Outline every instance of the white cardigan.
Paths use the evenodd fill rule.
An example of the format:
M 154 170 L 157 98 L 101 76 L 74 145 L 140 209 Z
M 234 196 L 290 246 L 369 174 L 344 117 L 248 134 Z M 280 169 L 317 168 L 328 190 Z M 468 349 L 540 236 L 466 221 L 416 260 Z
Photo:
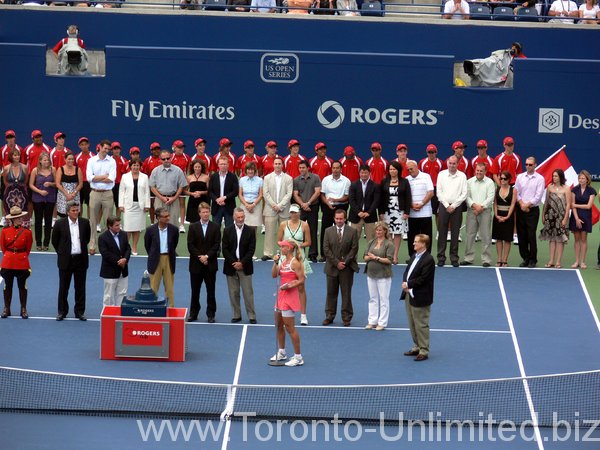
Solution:
M 119 207 L 123 207 L 125 210 L 130 209 L 133 205 L 133 195 L 134 185 L 131 172 L 130 172 L 123 175 L 119 187 Z M 142 208 L 150 208 L 150 196 L 149 179 L 147 175 L 140 172 L 138 176 L 138 202 Z

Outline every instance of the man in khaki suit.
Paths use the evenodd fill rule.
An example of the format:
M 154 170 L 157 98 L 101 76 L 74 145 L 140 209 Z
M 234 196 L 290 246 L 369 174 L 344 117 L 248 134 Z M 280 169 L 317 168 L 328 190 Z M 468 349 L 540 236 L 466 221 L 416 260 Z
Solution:
M 265 231 L 264 248 L 262 260 L 265 261 L 271 259 L 275 252 L 276 235 L 279 227 L 280 222 L 289 218 L 289 211 L 293 189 L 293 180 L 291 176 L 283 172 L 283 159 L 277 156 L 273 162 L 274 171 L 264 177 L 263 194 L 265 204 L 263 211 Z

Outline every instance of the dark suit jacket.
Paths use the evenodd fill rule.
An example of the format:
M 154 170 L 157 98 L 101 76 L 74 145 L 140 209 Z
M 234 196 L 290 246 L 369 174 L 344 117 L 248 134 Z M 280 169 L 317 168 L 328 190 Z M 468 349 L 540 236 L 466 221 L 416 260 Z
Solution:
M 341 244 L 338 240 L 337 229 L 336 224 L 327 228 L 325 232 L 323 244 L 323 251 L 326 261 L 324 272 L 330 276 L 337 276 L 339 272 L 337 266 L 338 262 L 342 261 L 355 272 L 360 271 L 356 260 L 359 244 L 359 237 L 358 232 L 347 224 L 344 227 Z
M 236 256 L 237 240 L 237 236 L 234 224 L 226 228 L 223 233 L 222 244 L 222 249 L 224 260 L 223 273 L 226 275 L 234 275 L 236 271 L 232 266 L 233 262 L 242 261 L 244 274 L 249 275 L 253 274 L 253 263 L 252 256 L 254 255 L 256 244 L 256 237 L 254 228 L 244 224 L 240 241 L 239 260 Z
M 148 272 L 152 274 L 155 272 L 159 262 L 160 256 L 160 237 L 157 223 L 146 228 L 144 239 L 144 245 L 148 256 L 147 265 Z M 167 243 L 169 256 L 170 266 L 172 273 L 175 273 L 176 257 L 176 250 L 179 238 L 179 231 L 177 227 L 169 223 L 167 226 Z
M 406 214 L 409 214 L 412 201 L 411 191 L 408 179 L 400 177 L 399 179 L 398 192 L 399 209 Z M 380 196 L 379 213 L 383 214 L 388 211 L 389 199 L 390 196 L 389 191 L 389 184 L 390 180 L 386 177 L 381 183 L 380 192 L 381 192 Z
M 71 253 L 71 235 L 68 220 L 71 220 L 68 217 L 57 220 L 52 231 L 52 243 L 57 253 L 57 265 L 59 269 L 66 270 L 69 268 Z M 78 219 L 81 250 L 81 257 L 86 270 L 89 265 L 88 251 L 87 247 L 90 241 L 91 231 L 89 220 L 80 217 Z
M 199 273 L 203 270 L 207 270 L 211 272 L 216 272 L 218 268 L 217 258 L 219 253 L 221 241 L 221 236 L 220 227 L 212 221 L 208 222 L 207 227 L 206 236 L 203 235 L 201 221 L 190 224 L 187 240 L 188 251 L 190 255 L 189 264 L 189 271 L 192 273 Z M 201 255 L 208 255 L 208 265 L 202 264 L 198 258 Z
M 407 280 L 408 272 L 415 258 L 415 255 L 412 256 L 409 263 L 406 267 L 403 277 L 403 281 L 407 281 L 409 289 L 413 289 L 413 296 L 410 300 L 411 306 L 418 307 L 425 307 L 433 304 L 434 288 L 435 266 L 435 260 L 430 253 L 425 252 L 419 260 L 416 266 L 411 273 L 410 279 Z M 405 299 L 407 293 L 402 290 L 401 299 Z
M 378 221 L 377 213 L 377 209 L 379 205 L 380 193 L 379 186 L 373 181 L 369 179 L 366 188 L 364 197 L 363 199 L 362 181 L 359 179 L 351 184 L 349 191 L 349 202 L 350 206 L 349 219 L 350 223 L 357 223 L 361 220 L 358 215 L 359 212 L 365 212 L 369 213 L 369 217 L 364 221 L 367 223 L 372 223 Z
M 128 276 L 128 264 L 122 268 L 116 264 L 119 259 L 124 258 L 129 261 L 131 254 L 131 248 L 127 238 L 127 233 L 122 231 L 119 234 L 119 248 L 116 244 L 111 232 L 107 230 L 98 237 L 98 246 L 102 259 L 100 271 L 100 277 L 110 279 L 116 279 Z
M 236 198 L 239 194 L 239 187 L 238 178 L 233 173 L 228 172 L 225 179 L 224 194 L 226 197 L 225 207 L 228 213 L 233 214 L 233 211 L 236 206 Z M 216 202 L 216 199 L 220 197 L 220 182 L 219 173 L 217 172 L 210 175 L 208 189 L 211 200 L 211 213 L 213 216 L 220 207 Z

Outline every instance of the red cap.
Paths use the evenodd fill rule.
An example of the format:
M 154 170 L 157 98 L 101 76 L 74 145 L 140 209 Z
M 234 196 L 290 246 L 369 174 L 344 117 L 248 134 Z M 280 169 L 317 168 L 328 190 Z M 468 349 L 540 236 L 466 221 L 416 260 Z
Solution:
M 130 148 L 129 153 L 131 156 L 134 152 L 141 153 L 139 148 L 136 146 L 134 146 Z
M 58 138 L 66 138 L 66 137 L 65 133 L 61 132 L 57 132 L 58 133 L 55 133 L 54 138 L 55 142 Z
M 206 143 L 206 140 L 202 138 L 199 138 L 195 140 L 194 145 L 194 146 L 198 146 L 201 143 Z
M 160 149 L 161 147 L 159 143 L 157 142 L 153 142 L 150 146 L 150 150 L 156 149 L 156 148 Z
M 437 152 L 438 150 L 436 146 L 437 145 L 431 144 L 429 144 L 426 149 L 427 152 L 432 151 L 433 151 Z
M 31 138 L 36 138 L 34 137 L 42 136 L 42 132 L 41 131 L 36 129 L 31 132 Z
M 244 148 L 251 147 L 255 147 L 255 145 L 253 141 L 251 140 L 246 140 L 244 143 Z
M 5 138 L 14 137 L 16 137 L 16 135 L 14 131 L 12 130 L 7 130 L 5 133 Z
M 351 146 L 346 146 L 344 149 L 344 155 L 347 156 L 351 156 L 355 155 L 355 149 Z
M 172 145 L 172 147 L 185 147 L 185 145 L 183 141 L 179 140 L 175 140 Z
M 377 142 L 373 142 L 370 147 L 371 149 L 376 148 L 374 149 L 382 150 L 382 148 L 381 144 Z
M 89 142 L 89 139 L 86 137 L 80 137 L 78 140 L 78 145 L 85 141 L 85 142 Z
M 403 148 L 408 150 L 408 148 L 406 144 L 400 143 L 402 144 L 398 144 L 397 148 L 396 146 L 396 151 L 397 151 Z
M 321 148 L 326 148 L 326 147 L 325 143 L 321 142 L 319 142 L 315 145 L 314 149 L 315 151 Z
M 122 148 L 120 143 L 117 141 L 113 141 L 111 145 L 111 149 L 117 148 L 121 149 Z
M 300 143 L 299 141 L 295 139 L 291 139 L 288 143 L 288 148 L 289 148 L 295 145 L 300 145 Z
M 454 150 L 459 147 L 467 148 L 466 147 L 468 146 L 461 141 L 455 141 L 452 145 L 452 150 Z
M 286 240 L 281 240 L 283 241 L 278 241 L 278 245 L 281 247 L 286 246 L 292 248 L 294 248 L 294 245 L 290 242 Z
M 232 142 L 227 138 L 222 138 L 219 143 L 220 147 L 229 146 L 233 145 L 232 144 Z
M 271 140 L 266 143 L 266 147 L 277 147 L 277 143 L 276 142 Z
M 514 141 L 512 137 L 505 137 L 503 141 L 503 145 L 506 145 L 511 143 L 514 144 Z
M 478 147 L 482 146 L 484 147 L 488 147 L 488 145 L 487 141 L 482 139 L 483 140 L 479 140 L 476 145 Z

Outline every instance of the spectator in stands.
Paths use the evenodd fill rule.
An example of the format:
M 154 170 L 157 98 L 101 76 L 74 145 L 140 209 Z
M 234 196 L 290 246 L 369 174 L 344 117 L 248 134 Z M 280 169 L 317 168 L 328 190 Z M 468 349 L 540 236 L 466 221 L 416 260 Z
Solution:
M 320 238 L 321 246 L 321 257 L 320 262 L 324 262 L 326 257 L 325 252 L 324 241 L 326 229 L 334 224 L 334 213 L 339 210 L 347 212 L 349 199 L 350 180 L 341 174 L 341 163 L 335 161 L 332 166 L 332 175 L 327 176 L 321 183 L 321 203 L 322 207 L 321 234 Z
M 253 162 L 255 165 L 255 175 L 259 175 L 261 166 L 261 159 L 254 153 L 255 147 L 255 143 L 251 140 L 246 140 L 244 143 L 244 150 L 245 154 L 237 159 L 236 166 L 236 173 L 238 177 L 242 177 L 246 175 L 245 170 L 246 167 L 249 162 Z M 248 219 L 248 216 L 245 218 Z
M 497 171 L 494 165 L 494 159 L 490 157 L 487 153 L 488 145 L 487 141 L 482 139 L 478 141 L 476 147 L 477 147 L 478 155 L 472 158 L 470 162 L 470 169 L 471 173 L 475 173 L 477 164 L 483 163 L 486 167 L 485 175 L 494 181 L 494 176 L 497 172 Z
M 447 0 L 444 6 L 444 12 L 443 17 L 444 19 L 463 20 L 467 20 L 471 17 L 469 16 L 470 10 L 469 5 L 466 0 Z
M 548 12 L 548 15 L 556 18 L 550 20 L 549 22 L 555 22 L 573 24 L 575 23 L 574 18 L 579 18 L 579 13 L 577 4 L 572 0 L 554 0 Z
M 195 10 L 199 9 L 198 0 L 180 0 L 180 9 Z
M 536 164 L 536 160 L 532 155 L 525 160 L 526 172 L 519 174 L 516 181 L 515 186 L 517 191 L 516 226 L 518 237 L 519 252 L 522 259 L 520 267 L 524 267 L 535 268 L 537 264 L 537 242 L 536 233 L 539 220 L 539 205 L 541 204 L 545 186 L 544 177 L 535 171 Z
M 184 193 L 189 196 L 185 219 L 191 224 L 200 221 L 199 210 L 200 203 L 206 203 L 210 205 L 210 198 L 208 188 L 209 179 L 204 160 L 200 159 L 194 159 L 189 167 L 191 172 L 187 177 L 188 186 L 184 189 Z
M 290 154 L 283 159 L 284 167 L 284 171 L 293 178 L 295 178 L 300 175 L 299 169 L 298 165 L 301 160 L 306 160 L 308 159 L 299 154 L 300 149 L 300 145 L 299 141 L 295 139 L 291 139 L 288 143 L 288 148 Z
M 253 160 L 246 163 L 244 171 L 247 174 L 239 180 L 239 195 L 240 205 L 245 214 L 245 223 L 257 232 L 263 224 L 263 179 L 259 177 L 256 163 Z
M 371 175 L 371 179 L 378 184 L 380 184 L 387 174 L 388 168 L 388 161 L 381 157 L 382 147 L 380 143 L 376 142 L 371 144 L 371 150 L 372 156 L 364 163 L 370 167 Z
M 88 205 L 87 214 L 89 220 L 90 214 L 90 206 L 89 208 L 90 194 L 91 190 L 89 181 L 87 178 L 87 167 L 89 159 L 95 155 L 95 153 L 91 152 L 89 148 L 89 139 L 86 137 L 80 137 L 78 141 L 78 145 L 80 148 L 80 153 L 76 155 L 75 160 L 76 165 L 81 171 L 83 178 L 83 184 L 80 192 L 81 206 L 79 210 L 81 215 L 83 212 L 83 206 L 84 204 Z
M 409 256 L 412 257 L 415 251 L 414 246 L 415 237 L 420 234 L 424 234 L 428 236 L 428 250 L 429 252 L 432 234 L 432 200 L 434 196 L 434 187 L 431 176 L 427 173 L 419 170 L 418 166 L 415 161 L 409 160 L 407 163 L 407 169 L 409 173 L 407 179 L 410 185 L 412 202 L 409 215 L 408 224 L 409 228 L 408 237 Z
M 234 174 L 236 166 L 236 156 L 231 152 L 231 148 L 233 144 L 228 138 L 222 138 L 219 143 L 219 150 L 217 154 L 213 158 L 214 167 L 218 167 L 218 161 L 224 156 L 228 162 L 228 171 Z
M 111 156 L 116 164 L 116 174 L 115 185 L 113 188 L 113 198 L 116 211 L 116 217 L 121 221 L 121 212 L 118 207 L 119 203 L 119 193 L 120 183 L 123 175 L 130 171 L 129 162 L 125 157 L 121 155 L 121 144 L 116 141 L 111 144 Z
M 335 8 L 336 8 L 334 0 L 314 0 L 312 8 L 313 14 L 318 15 L 333 15 L 336 13 Z
M 499 176 L 500 184 L 495 193 L 494 210 L 494 216 L 492 224 L 492 239 L 496 240 L 497 256 L 497 267 L 507 267 L 512 242 L 515 224 L 515 212 L 517 193 L 511 183 L 511 174 L 507 171 L 503 171 Z
M 587 0 L 581 4 L 578 11 L 580 19 L 583 19 L 578 23 L 597 25 L 600 21 L 597 19 L 600 19 L 600 9 L 597 4 L 597 0 Z
M 349 218 L 350 225 L 357 230 L 362 237 L 363 229 L 368 243 L 375 238 L 375 227 L 378 220 L 377 211 L 380 201 L 380 186 L 371 180 L 369 166 L 363 164 L 360 168 L 360 179 L 351 183 L 349 191 L 349 203 L 350 207 Z M 386 234 L 389 229 L 386 225 Z
M 153 142 L 150 146 L 151 155 L 143 161 L 141 171 L 149 178 L 155 168 L 160 166 L 162 163 L 160 158 L 161 150 L 160 144 L 157 142 Z M 154 210 L 154 204 L 155 198 L 154 193 L 151 192 L 151 200 L 149 213 L 150 219 L 151 224 L 153 224 L 155 219 Z
M 250 8 L 251 2 L 251 0 L 227 0 L 227 5 L 228 11 L 235 12 L 248 12 Z
M 288 0 L 288 14 L 308 14 L 309 10 L 312 5 L 312 0 Z
M 339 160 L 342 165 L 342 175 L 348 178 L 351 182 L 356 182 L 359 178 L 359 170 L 363 163 L 362 159 L 355 155 L 355 149 L 351 146 L 346 146 L 344 150 L 344 156 Z
M 209 174 L 214 171 L 215 171 L 214 166 L 214 162 L 209 156 L 205 154 L 206 142 L 203 138 L 197 138 L 194 144 L 197 153 L 193 156 L 192 160 L 200 160 L 204 162 L 205 173 Z
M 299 205 L 300 211 L 300 220 L 305 221 L 308 225 L 311 238 L 311 243 L 308 258 L 311 262 L 316 263 L 318 255 L 318 221 L 321 187 L 321 181 L 319 177 L 313 173 L 308 172 L 308 161 L 301 161 L 299 164 L 300 175 L 293 180 L 293 200 Z
M 336 0 L 337 9 L 339 15 L 344 16 L 359 16 L 359 14 L 357 5 L 356 0 Z
M 79 31 L 77 25 L 70 25 L 67 29 L 67 37 L 62 39 L 54 46 L 53 51 L 58 60 L 58 74 L 82 75 L 86 73 L 88 68 L 88 57 L 83 40 L 79 38 Z M 75 6 L 83 5 L 88 7 L 87 3 L 79 3 Z
M 268 13 L 276 13 L 276 0 L 252 0 L 251 5 L 250 12 Z
M 172 165 L 180 168 L 185 176 L 187 175 L 191 159 L 188 155 L 184 153 L 185 145 L 183 141 L 179 140 L 174 140 L 172 147 L 173 152 L 171 160 Z M 179 216 L 179 233 L 185 233 L 185 229 L 184 225 L 185 221 L 186 203 L 186 199 L 185 188 L 178 200 L 180 209 Z
M 271 259 L 275 253 L 275 247 L 277 232 L 281 221 L 289 219 L 289 210 L 291 203 L 291 199 L 293 192 L 293 178 L 288 174 L 283 172 L 283 162 L 282 158 L 278 157 L 273 161 L 274 172 L 264 177 L 263 191 L 265 202 L 263 213 L 264 217 L 265 231 L 264 247 L 262 260 L 265 261 Z
M 51 239 L 52 217 L 56 202 L 56 185 L 55 178 L 56 172 L 51 163 L 50 155 L 46 153 L 42 153 L 39 158 L 38 166 L 34 168 L 31 174 L 29 184 L 35 217 L 35 238 L 38 251 L 47 251 Z M 42 221 L 44 225 L 43 241 L 42 239 Z
M 17 206 L 23 211 L 27 212 L 30 206 L 29 204 L 27 186 L 29 172 L 27 167 L 20 162 L 21 157 L 20 153 L 17 149 L 13 149 L 9 154 L 9 159 L 10 163 L 4 167 L 2 176 L 5 188 L 3 195 L 3 205 L 5 214 L 9 213 L 12 207 Z M 38 159 L 39 162 L 39 154 Z
M 80 193 L 83 187 L 83 174 L 80 168 L 75 163 L 75 157 L 72 153 L 68 153 L 65 157 L 65 164 L 56 171 L 57 202 L 56 205 L 57 213 L 59 217 L 66 217 L 68 211 L 66 208 L 68 202 L 76 202 L 79 206 L 80 197 Z
M 120 185 L 119 200 L 118 206 L 123 215 L 123 231 L 127 232 L 132 244 L 132 254 L 137 257 L 138 251 L 138 243 L 140 234 L 146 227 L 146 214 L 150 208 L 150 193 L 149 180 L 148 176 L 141 171 L 141 162 L 137 159 L 133 159 L 130 163 L 130 172 L 123 175 Z
M 592 210 L 594 199 L 597 194 L 596 190 L 591 185 L 591 177 L 588 171 L 583 170 L 579 173 L 578 180 L 579 184 L 572 188 L 572 195 L 571 202 L 572 212 L 569 224 L 569 229 L 573 232 L 575 240 L 574 246 L 575 252 L 575 263 L 570 267 L 575 268 L 579 267 L 583 269 L 587 268 L 586 262 L 587 248 L 587 234 L 592 232 Z
M 513 56 L 513 58 L 518 58 L 525 59 L 527 58 L 523 51 L 522 45 L 518 42 L 513 42 L 511 46 L 511 53 Z M 529 0 L 533 3 L 531 7 L 535 7 L 537 0 Z M 520 8 L 518 7 L 516 8 L 515 9 L 515 14 L 517 14 L 517 10 Z
M 490 247 L 491 241 L 491 222 L 492 216 L 491 212 L 493 208 L 495 189 L 495 184 L 493 180 L 486 176 L 487 166 L 485 162 L 478 162 L 475 168 L 475 175 L 467 180 L 467 198 L 466 241 L 465 256 L 460 265 L 472 265 L 474 261 L 475 252 L 474 248 L 476 236 L 479 236 L 481 240 L 481 257 L 483 267 L 490 267 L 491 263 Z
M 155 196 L 155 208 L 163 207 L 169 212 L 170 218 L 170 223 L 176 226 L 180 226 L 179 216 L 180 212 L 180 206 L 178 198 L 187 186 L 187 180 L 185 175 L 180 168 L 172 164 L 172 155 L 168 150 L 162 150 L 161 155 L 162 166 L 157 167 L 153 170 L 149 180 L 149 185 L 151 190 Z

